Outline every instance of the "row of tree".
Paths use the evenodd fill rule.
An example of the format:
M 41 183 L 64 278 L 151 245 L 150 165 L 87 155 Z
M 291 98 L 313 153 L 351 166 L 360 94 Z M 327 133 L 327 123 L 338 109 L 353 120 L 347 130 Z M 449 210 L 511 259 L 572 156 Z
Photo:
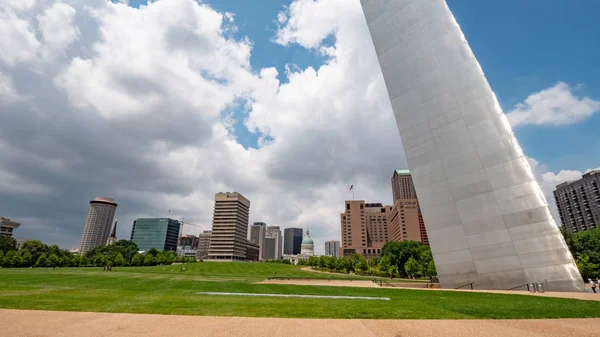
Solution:
M 343 257 L 339 258 L 332 256 L 313 256 L 306 260 L 300 260 L 299 264 L 333 272 L 348 273 L 352 272 L 356 274 L 388 277 L 392 275 L 396 277 L 429 277 L 437 275 L 430 248 L 417 241 L 405 241 L 403 242 L 388 242 L 383 246 L 381 257 L 377 257 L 367 260 L 362 255 L 356 254 L 351 257 Z
M 16 250 L 16 242 L 12 237 L 0 236 L 0 266 L 4 268 L 33 267 L 83 267 L 94 266 L 98 267 L 109 266 L 150 266 L 171 264 L 175 262 L 184 263 L 196 262 L 195 258 L 178 257 L 175 252 L 169 251 L 160 252 L 154 248 L 143 254 L 139 253 L 136 243 L 125 240 L 118 241 L 113 244 L 98 247 L 82 256 L 61 249 L 56 245 L 47 245 L 38 240 L 25 241 L 20 250 Z

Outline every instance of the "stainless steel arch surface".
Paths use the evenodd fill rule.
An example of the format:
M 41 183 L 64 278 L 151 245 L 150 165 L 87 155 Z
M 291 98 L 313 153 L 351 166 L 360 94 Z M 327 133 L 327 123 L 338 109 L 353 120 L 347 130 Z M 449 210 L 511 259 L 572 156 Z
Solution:
M 361 0 L 364 12 L 375 47 L 412 175 L 442 287 L 447 288 L 458 287 L 474 281 L 474 288 L 489 289 L 507 289 L 531 282 L 544 283 L 547 291 L 583 291 L 583 282 L 571 255 L 548 207 L 547 202 L 500 106 L 451 11 L 444 0 Z

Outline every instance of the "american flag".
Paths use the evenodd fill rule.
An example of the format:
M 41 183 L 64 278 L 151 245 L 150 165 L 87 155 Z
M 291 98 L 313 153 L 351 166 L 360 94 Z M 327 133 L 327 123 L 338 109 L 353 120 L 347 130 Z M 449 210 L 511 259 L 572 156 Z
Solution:
M 353 190 L 353 185 L 351 185 L 348 191 L 349 192 Z

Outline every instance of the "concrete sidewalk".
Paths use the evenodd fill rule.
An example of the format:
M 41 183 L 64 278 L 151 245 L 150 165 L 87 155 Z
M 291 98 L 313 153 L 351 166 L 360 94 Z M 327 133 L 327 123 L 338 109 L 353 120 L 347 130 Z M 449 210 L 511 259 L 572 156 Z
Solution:
M 364 336 L 401 337 L 429 337 L 438 336 L 451 337 L 494 336 L 507 337 L 551 337 L 600 336 L 600 319 L 559 319 L 537 320 L 345 320 L 323 319 L 296 319 L 192 316 L 127 314 L 63 312 L 17 310 L 0 309 L 0 336 L 23 337 L 45 336 L 54 337 L 93 337 L 108 336 L 112 337 L 139 336 L 149 337 L 160 336 L 204 336 L 208 337 L 231 336 L 270 336 L 293 337 L 305 336 L 316 337 L 360 337 Z

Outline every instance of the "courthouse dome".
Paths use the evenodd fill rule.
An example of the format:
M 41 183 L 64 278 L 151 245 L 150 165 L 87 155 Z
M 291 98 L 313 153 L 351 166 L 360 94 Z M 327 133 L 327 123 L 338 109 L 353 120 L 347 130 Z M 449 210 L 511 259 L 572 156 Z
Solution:
M 314 254 L 314 243 L 311 237 L 310 236 L 308 228 L 306 234 L 306 235 L 302 242 L 301 247 L 301 255 L 313 256 Z

